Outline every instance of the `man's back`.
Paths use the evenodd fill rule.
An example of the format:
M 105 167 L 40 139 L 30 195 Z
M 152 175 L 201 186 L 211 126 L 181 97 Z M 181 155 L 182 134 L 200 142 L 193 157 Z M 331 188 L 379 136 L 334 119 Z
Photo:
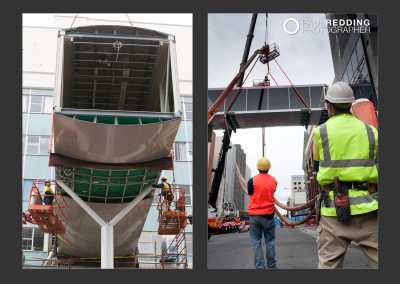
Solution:
M 317 177 L 318 182 L 323 185 L 332 183 L 335 176 L 338 176 L 339 180 L 344 181 L 367 181 L 371 183 L 377 183 L 378 173 L 375 165 L 377 148 L 378 136 L 377 132 L 375 128 L 364 123 L 351 114 L 340 114 L 330 118 L 326 123 L 315 129 L 315 136 L 318 147 L 320 159 L 319 170 Z
M 270 175 L 266 173 L 260 173 L 249 180 L 248 185 L 250 200 L 248 209 L 249 215 L 259 215 L 272 214 L 274 211 L 274 206 L 273 199 L 276 188 L 277 182 L 275 178 Z

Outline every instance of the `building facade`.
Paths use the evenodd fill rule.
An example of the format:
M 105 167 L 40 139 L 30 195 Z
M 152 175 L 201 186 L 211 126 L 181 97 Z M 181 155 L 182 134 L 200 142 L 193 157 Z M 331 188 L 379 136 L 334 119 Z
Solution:
M 306 203 L 306 195 L 305 180 L 305 176 L 303 175 L 291 175 L 290 181 L 291 187 L 291 206 L 298 206 L 302 204 Z
M 239 144 L 234 144 L 231 142 L 229 146 L 230 147 L 226 155 L 226 161 L 223 175 L 221 181 L 219 195 L 218 199 L 223 198 L 223 202 L 233 202 L 237 210 L 245 212 L 248 212 L 249 197 L 243 192 L 236 174 L 235 165 L 237 164 L 243 177 L 247 180 L 251 177 L 251 172 L 249 167 L 246 162 L 246 154 Z M 212 137 L 212 142 L 209 142 L 209 147 L 208 151 L 209 155 L 209 182 L 208 180 L 209 187 L 208 192 L 210 196 L 211 185 L 214 178 L 214 171 L 217 167 L 220 154 L 223 136 L 216 136 L 214 131 Z M 223 197 L 220 193 L 223 192 Z
M 131 25 L 125 15 L 121 13 L 121 21 L 100 20 L 83 17 L 54 16 L 54 26 L 23 26 L 23 71 L 22 104 L 23 119 L 22 132 L 23 147 L 22 152 L 22 207 L 23 213 L 27 210 L 31 185 L 34 180 L 55 179 L 54 168 L 49 167 L 49 151 L 53 101 L 56 64 L 57 38 L 58 30 L 68 27 L 74 22 L 74 26 L 105 25 Z M 192 215 L 192 195 L 193 191 L 192 176 L 192 76 L 192 26 L 186 25 L 140 23 L 132 22 L 135 26 L 167 33 L 174 35 L 176 39 L 176 45 L 182 115 L 182 121 L 173 146 L 174 158 L 174 171 L 166 171 L 161 174 L 168 177 L 170 184 L 174 179 L 177 186 L 186 188 L 186 208 L 188 215 Z M 48 234 L 43 234 L 37 226 L 28 223 L 22 227 L 22 248 L 26 264 L 35 265 L 40 265 L 41 261 L 35 261 L 35 257 L 47 257 L 50 242 Z M 158 227 L 157 218 L 156 202 L 154 201 L 147 218 L 138 246 L 140 254 L 149 253 L 154 254 L 155 250 L 150 248 L 167 246 L 173 236 L 158 236 L 157 231 Z M 191 262 L 192 246 L 191 225 L 187 229 L 187 238 L 189 262 Z
M 358 32 L 354 31 L 347 33 L 330 33 L 329 38 L 335 75 L 333 82 L 343 81 L 347 83 L 352 87 L 354 95 L 356 99 L 365 98 L 373 102 L 377 115 L 378 113 L 378 48 L 377 42 L 378 34 L 378 14 L 364 14 L 359 13 L 355 14 L 326 14 L 326 18 L 332 20 L 349 20 L 356 25 L 360 24 L 369 27 L 368 32 Z M 307 179 L 306 185 L 307 187 L 307 200 L 310 200 L 319 194 L 321 187 L 316 179 L 317 175 L 313 167 L 313 143 L 312 134 L 315 126 L 312 126 L 309 131 L 305 131 L 304 164 L 304 169 Z
M 356 99 L 362 98 L 366 98 L 373 102 L 377 110 L 378 108 L 378 48 L 377 44 L 378 30 L 378 14 L 366 14 L 358 13 L 356 14 L 326 14 L 326 18 L 332 20 L 351 20 L 354 27 L 363 26 L 369 27 L 368 32 L 355 32 L 329 33 L 329 37 L 331 48 L 332 57 L 335 75 L 334 82 L 343 81 L 347 83 L 353 88 L 354 94 Z

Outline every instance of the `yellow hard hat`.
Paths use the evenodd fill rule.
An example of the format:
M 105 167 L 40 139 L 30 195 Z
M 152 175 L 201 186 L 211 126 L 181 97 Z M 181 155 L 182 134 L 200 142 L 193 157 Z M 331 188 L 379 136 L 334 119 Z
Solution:
M 261 158 L 260 158 L 257 164 L 257 169 L 262 171 L 266 171 L 270 169 L 271 167 L 270 161 L 267 158 L 263 157 Z
M 164 176 L 160 179 L 162 180 L 166 180 L 168 179 Z

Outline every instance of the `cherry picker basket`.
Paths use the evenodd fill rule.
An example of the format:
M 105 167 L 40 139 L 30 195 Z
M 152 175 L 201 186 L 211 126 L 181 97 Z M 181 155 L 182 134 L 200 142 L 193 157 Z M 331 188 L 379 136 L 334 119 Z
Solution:
M 264 48 L 264 50 L 260 57 L 260 62 L 264 64 L 265 64 L 271 61 L 280 55 L 279 46 L 275 43 L 271 44 L 267 44 Z
M 25 213 L 25 214 L 30 222 L 38 225 L 42 232 L 46 233 L 55 234 L 61 234 L 65 233 L 66 226 L 68 214 L 68 207 L 61 194 L 61 190 L 58 186 L 55 181 L 50 181 L 50 186 L 54 191 L 53 200 L 51 205 L 44 205 L 43 202 L 45 195 L 40 193 L 40 188 L 44 189 L 45 181 L 34 181 L 31 189 L 28 210 L 29 214 Z
M 170 201 L 164 198 L 162 192 L 159 196 L 159 200 L 157 208 L 159 212 L 158 221 L 159 222 L 158 233 L 160 235 L 176 235 L 180 233 L 181 229 L 186 227 L 187 223 L 187 214 L 185 210 L 186 201 L 185 200 L 185 188 L 170 188 L 170 189 L 174 196 L 173 200 Z

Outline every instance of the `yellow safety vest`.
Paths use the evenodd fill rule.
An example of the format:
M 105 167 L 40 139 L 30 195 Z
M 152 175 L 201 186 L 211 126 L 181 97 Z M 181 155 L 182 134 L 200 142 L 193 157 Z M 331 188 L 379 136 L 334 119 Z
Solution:
M 43 191 L 45 195 L 47 191 L 50 191 L 50 193 L 53 193 L 52 188 L 47 186 L 45 186 L 43 190 Z
M 169 183 L 163 182 L 164 186 L 162 189 L 163 192 L 168 191 L 170 188 L 168 184 Z
M 315 128 L 314 133 L 315 141 L 317 142 L 320 159 L 317 180 L 322 185 L 332 184 L 336 175 L 340 181 L 349 182 L 360 182 L 367 181 L 370 183 L 378 183 L 377 159 L 378 133 L 374 127 L 364 123 L 351 114 L 346 113 L 333 116 L 325 123 Z M 378 209 L 378 204 L 377 200 L 370 196 L 367 190 L 348 189 L 348 193 L 351 215 L 355 215 L 367 213 Z M 334 202 L 334 193 L 329 191 L 330 202 L 329 206 L 326 206 L 322 201 L 321 214 L 325 216 L 336 216 L 336 210 Z

